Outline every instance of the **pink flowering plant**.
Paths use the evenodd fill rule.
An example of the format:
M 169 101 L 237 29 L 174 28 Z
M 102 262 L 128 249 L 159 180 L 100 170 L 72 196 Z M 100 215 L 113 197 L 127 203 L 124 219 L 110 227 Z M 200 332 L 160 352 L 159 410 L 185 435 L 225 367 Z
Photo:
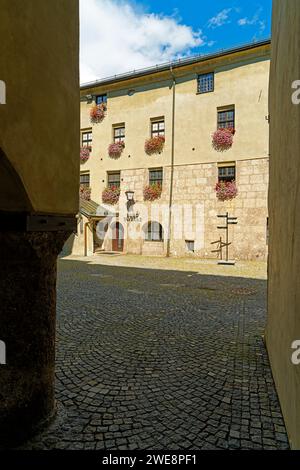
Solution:
M 100 103 L 102 104 L 95 105 L 91 108 L 90 113 L 90 119 L 91 123 L 96 124 L 101 123 L 103 120 L 104 119 L 107 108 L 106 103 Z
M 145 152 L 149 155 L 150 155 L 162 152 L 165 142 L 165 137 L 163 136 L 154 136 L 156 137 L 152 137 L 146 140 L 145 145 Z
M 116 142 L 109 145 L 108 149 L 108 153 L 111 158 L 115 158 L 116 159 L 120 157 L 125 147 L 125 142 L 121 141 L 122 142 Z
M 143 193 L 144 197 L 144 201 L 153 201 L 160 198 L 162 193 L 162 185 L 158 183 L 154 183 L 145 187 Z
M 81 147 L 80 152 L 80 161 L 81 163 L 85 163 L 89 158 L 90 156 L 91 148 L 89 147 Z
M 221 152 L 225 151 L 231 148 L 233 144 L 233 135 L 235 134 L 235 130 L 232 128 L 221 128 L 219 129 L 213 133 L 212 138 L 212 145 L 215 150 Z
M 226 201 L 234 199 L 238 194 L 237 186 L 235 181 L 222 181 L 217 183 L 215 189 L 218 200 L 223 202 Z
M 114 205 L 118 203 L 120 195 L 120 188 L 116 186 L 112 186 L 104 189 L 102 193 L 102 201 L 107 204 Z
M 80 199 L 82 199 L 88 201 L 90 200 L 91 196 L 91 188 L 87 187 L 84 185 L 80 185 L 80 191 L 79 189 Z

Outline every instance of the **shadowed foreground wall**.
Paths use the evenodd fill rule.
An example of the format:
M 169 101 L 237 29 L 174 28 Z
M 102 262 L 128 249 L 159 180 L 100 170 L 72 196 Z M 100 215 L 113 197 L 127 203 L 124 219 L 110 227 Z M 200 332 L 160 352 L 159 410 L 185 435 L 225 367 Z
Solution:
M 270 189 L 269 196 L 270 218 L 270 238 L 268 310 L 268 319 L 266 336 L 268 349 L 274 376 L 292 448 L 300 450 L 300 367 L 292 364 L 291 359 L 293 341 L 300 340 L 300 192 L 300 105 L 292 104 L 292 83 L 296 80 L 300 80 L 300 0 L 275 0 L 273 6 L 272 58 L 270 86 L 270 148 L 271 152 L 270 163 Z
M 78 211 L 79 149 L 79 23 L 78 0 L 0 0 L 0 79 L 6 83 L 6 103 L 0 105 L 0 339 L 6 346 L 6 364 L 0 364 L 0 448 L 13 446 L 44 426 L 55 415 L 54 384 L 55 350 L 56 288 L 56 260 L 64 242 L 76 226 L 75 215 Z

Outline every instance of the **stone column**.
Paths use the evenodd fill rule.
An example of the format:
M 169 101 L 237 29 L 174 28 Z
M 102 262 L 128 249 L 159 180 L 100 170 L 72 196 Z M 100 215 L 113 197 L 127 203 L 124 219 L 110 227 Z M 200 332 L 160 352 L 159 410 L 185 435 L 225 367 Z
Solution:
M 35 433 L 55 415 L 54 380 L 55 356 L 56 289 L 57 257 L 70 233 L 66 232 L 0 232 L 0 340 L 4 341 L 6 346 L 6 365 L 0 365 L 0 448 L 13 443 L 18 443 Z

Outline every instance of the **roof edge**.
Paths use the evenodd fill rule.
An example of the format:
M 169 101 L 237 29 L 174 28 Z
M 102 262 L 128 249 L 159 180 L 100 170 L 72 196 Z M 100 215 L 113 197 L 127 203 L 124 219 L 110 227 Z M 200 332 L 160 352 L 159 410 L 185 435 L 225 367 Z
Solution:
M 235 53 L 246 51 L 271 44 L 271 38 L 269 38 L 258 42 L 245 44 L 243 45 L 227 49 L 223 49 L 211 54 L 203 54 L 175 60 L 170 62 L 156 65 L 141 69 L 131 71 L 90 82 L 84 83 L 80 85 L 80 90 L 84 90 L 104 85 L 121 82 L 129 79 L 142 77 L 143 76 L 161 72 L 168 70 L 172 67 L 174 69 L 199 62 L 203 62 L 207 60 L 221 57 Z

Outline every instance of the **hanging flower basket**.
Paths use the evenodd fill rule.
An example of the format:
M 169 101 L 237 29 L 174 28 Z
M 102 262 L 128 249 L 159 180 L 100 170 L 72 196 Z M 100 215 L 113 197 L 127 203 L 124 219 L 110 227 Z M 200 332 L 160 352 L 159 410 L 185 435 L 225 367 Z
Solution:
M 83 185 L 80 185 L 80 189 L 79 193 L 80 195 L 80 199 L 87 200 L 85 201 L 89 201 L 91 197 L 91 188 L 89 188 Z
M 120 195 L 120 188 L 115 186 L 111 186 L 113 187 L 108 187 L 103 190 L 102 195 L 102 201 L 107 204 L 114 205 L 118 203 Z
M 163 136 L 156 136 L 158 137 L 153 137 L 149 139 L 146 140 L 145 145 L 145 152 L 149 155 L 160 153 L 161 153 L 164 147 L 165 141 L 165 137 Z
M 233 136 L 235 133 L 235 129 L 231 128 L 221 128 L 214 132 L 212 136 L 212 145 L 215 150 L 221 152 L 225 151 L 231 148 L 233 144 Z
M 125 147 L 125 142 L 117 142 L 109 145 L 108 149 L 108 153 L 110 157 L 116 159 L 120 157 Z
M 224 202 L 224 201 L 228 201 L 234 199 L 238 194 L 237 186 L 235 181 L 230 182 L 226 182 L 222 181 L 217 183 L 215 189 L 218 200 Z
M 90 113 L 90 119 L 91 123 L 96 124 L 101 123 L 103 120 L 105 116 L 105 113 L 107 109 L 106 103 L 100 103 L 102 104 L 95 105 L 91 108 Z
M 91 148 L 89 147 L 81 147 L 80 152 L 80 161 L 82 164 L 86 162 L 89 158 L 90 156 Z
M 160 198 L 162 193 L 162 185 L 158 183 L 150 185 L 149 185 L 145 187 L 143 193 L 144 197 L 144 201 L 153 201 Z

